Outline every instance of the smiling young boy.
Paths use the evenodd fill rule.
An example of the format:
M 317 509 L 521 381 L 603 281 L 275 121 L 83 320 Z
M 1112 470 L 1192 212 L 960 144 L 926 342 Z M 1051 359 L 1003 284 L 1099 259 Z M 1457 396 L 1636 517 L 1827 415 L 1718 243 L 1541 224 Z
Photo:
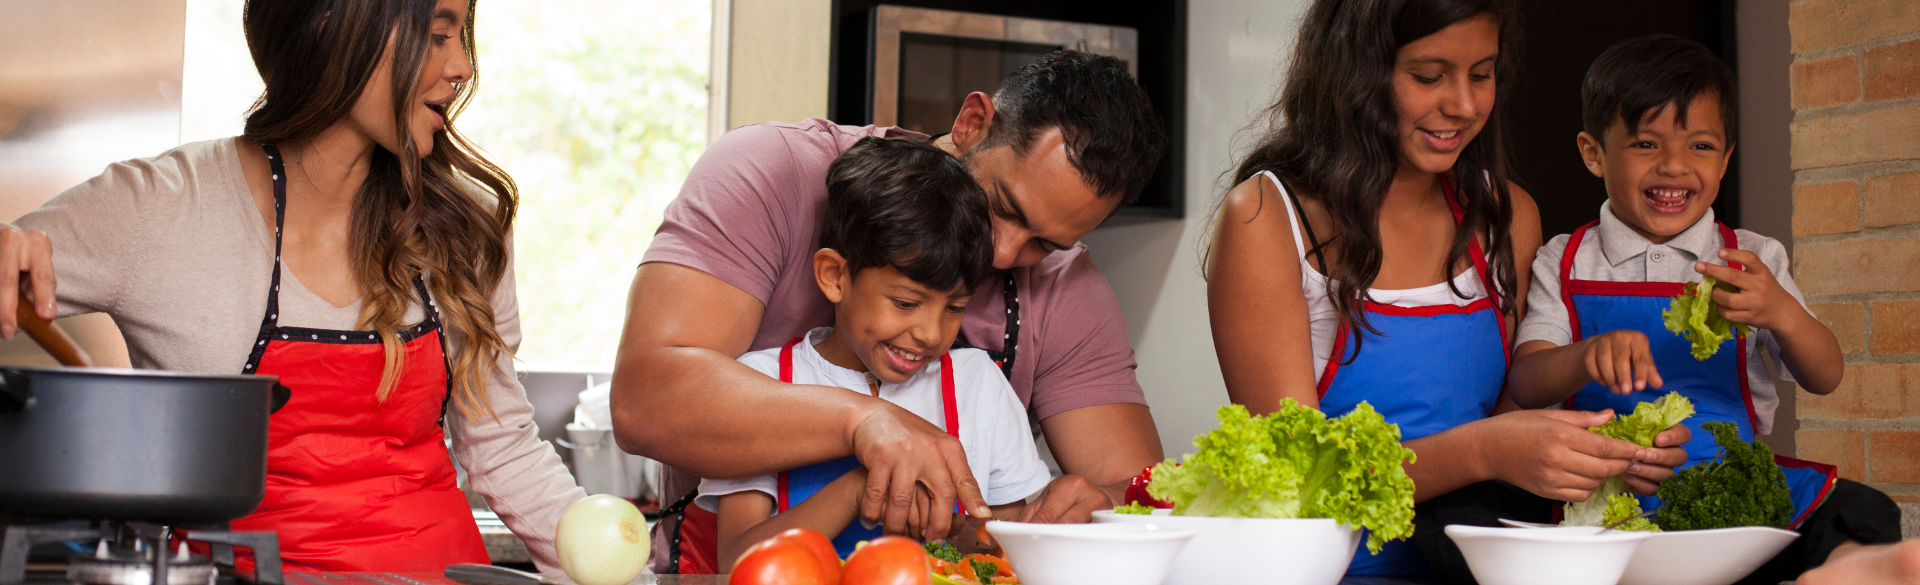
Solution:
M 1027 497 L 1041 490 L 1052 477 L 1037 453 L 1022 404 L 994 362 L 980 349 L 951 350 L 972 292 L 989 273 L 992 251 L 985 197 L 965 166 L 951 155 L 917 140 L 870 138 L 860 140 L 832 163 L 827 177 L 828 197 L 813 262 L 814 281 L 834 307 L 834 326 L 818 328 L 786 345 L 742 355 L 740 362 L 785 382 L 831 386 L 877 396 L 916 414 L 958 438 L 983 495 L 997 516 L 1016 515 Z M 746 547 L 793 527 L 808 528 L 830 536 L 844 558 L 856 542 L 880 536 L 878 528 L 855 525 L 867 471 L 850 457 L 743 480 L 703 480 L 696 504 L 717 512 L 720 568 L 724 573 Z M 915 510 L 919 513 L 948 513 L 953 511 Z
M 1765 362 L 1775 363 L 1780 376 L 1824 396 L 1840 384 L 1844 360 L 1833 334 L 1809 312 L 1789 273 L 1787 251 L 1778 241 L 1749 231 L 1729 229 L 1716 222 L 1711 208 L 1735 144 L 1735 86 L 1731 71 L 1700 43 L 1660 34 L 1624 41 L 1607 50 L 1590 68 L 1582 90 L 1584 130 L 1577 143 L 1588 170 L 1604 180 L 1607 196 L 1598 221 L 1547 242 L 1535 259 L 1527 313 L 1520 327 L 1507 389 L 1518 404 L 1532 409 L 1559 404 L 1581 410 L 1631 412 L 1635 405 L 1677 391 L 1694 403 L 1697 413 L 1685 422 L 1694 431 L 1687 448 L 1691 464 L 1718 456 L 1719 448 L 1700 423 L 1716 420 L 1736 423 L 1744 440 L 1769 433 L 1779 398 Z M 1889 542 L 1899 538 L 1898 510 L 1886 496 L 1864 485 L 1836 478 L 1832 466 L 1781 458 L 1795 506 L 1792 525 L 1803 537 L 1750 578 L 1770 583 L 1792 579 L 1843 544 Z M 1752 327 L 1752 333 L 1726 342 L 1705 361 L 1693 358 L 1690 342 L 1666 330 L 1661 313 L 1687 282 L 1699 282 L 1704 273 L 1733 288 L 1711 292 L 1721 316 Z

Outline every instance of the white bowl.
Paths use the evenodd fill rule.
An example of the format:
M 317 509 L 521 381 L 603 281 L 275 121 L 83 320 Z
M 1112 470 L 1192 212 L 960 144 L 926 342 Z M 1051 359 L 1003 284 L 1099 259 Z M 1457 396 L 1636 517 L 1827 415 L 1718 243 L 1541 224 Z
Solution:
M 991 520 L 984 527 L 1005 550 L 1009 562 L 1022 583 L 1033 585 L 1069 585 L 1087 583 L 1107 585 L 1157 585 L 1166 577 L 1176 555 L 1186 543 L 1197 535 L 1193 532 L 1139 524 L 1035 524 Z
M 1634 554 L 1621 580 L 1620 585 L 1727 585 L 1739 581 L 1767 562 L 1799 537 L 1795 532 L 1767 526 L 1747 526 L 1731 528 L 1653 533 Z
M 1448 525 L 1444 531 L 1459 547 L 1477 581 L 1483 585 L 1527 585 L 1539 583 L 1553 583 L 1563 585 L 1616 585 L 1637 548 L 1653 534 L 1645 532 L 1612 530 L 1602 533 L 1600 527 L 1588 526 L 1532 528 L 1498 528 L 1458 525 Z
M 1633 555 L 1620 581 L 1620 585 L 1726 585 L 1737 582 L 1770 560 L 1799 536 L 1796 532 L 1765 526 L 1748 526 L 1729 528 L 1651 533 Z M 1524 527 L 1540 527 L 1547 526 L 1502 519 L 1503 524 Z
M 1093 522 L 1144 524 L 1168 529 L 1187 530 L 1199 533 L 1174 560 L 1172 572 L 1163 582 L 1167 585 L 1261 584 L 1266 585 L 1335 585 L 1341 580 L 1360 543 L 1361 532 L 1329 519 L 1228 518 L 1171 516 L 1168 510 L 1158 510 L 1152 515 L 1117 514 L 1110 511 L 1093 512 Z

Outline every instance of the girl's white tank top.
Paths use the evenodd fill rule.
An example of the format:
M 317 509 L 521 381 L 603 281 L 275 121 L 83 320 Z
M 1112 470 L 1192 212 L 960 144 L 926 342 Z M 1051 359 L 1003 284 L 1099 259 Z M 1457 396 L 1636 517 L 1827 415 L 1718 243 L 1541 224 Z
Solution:
M 1291 224 L 1308 312 L 1309 330 L 1314 360 L 1314 376 L 1317 384 L 1331 356 L 1332 346 L 1338 327 L 1338 314 L 1329 296 L 1328 283 L 1330 279 L 1316 270 L 1306 258 L 1307 246 L 1301 232 L 1301 218 L 1296 215 L 1291 195 L 1283 183 L 1268 170 L 1261 173 L 1280 193 Z M 1476 270 L 1470 267 L 1452 279 L 1452 288 L 1445 282 L 1412 289 L 1367 289 L 1371 299 L 1379 303 L 1403 307 L 1418 307 L 1444 305 L 1465 306 L 1488 295 Z M 1454 288 L 1467 296 L 1463 299 L 1453 293 Z

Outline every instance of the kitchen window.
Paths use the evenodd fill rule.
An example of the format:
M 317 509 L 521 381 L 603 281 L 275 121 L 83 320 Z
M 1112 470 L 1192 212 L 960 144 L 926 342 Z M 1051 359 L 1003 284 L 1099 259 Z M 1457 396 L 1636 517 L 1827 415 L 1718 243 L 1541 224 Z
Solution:
M 706 143 L 711 3 L 658 0 L 487 0 L 476 9 L 478 92 L 456 126 L 497 164 L 508 171 L 520 187 L 521 204 L 515 230 L 517 280 L 523 340 L 518 356 L 524 369 L 610 368 L 623 322 L 628 286 L 664 210 Z M 238 135 L 246 108 L 261 91 L 240 28 L 243 0 L 190 0 L 183 91 L 182 142 Z

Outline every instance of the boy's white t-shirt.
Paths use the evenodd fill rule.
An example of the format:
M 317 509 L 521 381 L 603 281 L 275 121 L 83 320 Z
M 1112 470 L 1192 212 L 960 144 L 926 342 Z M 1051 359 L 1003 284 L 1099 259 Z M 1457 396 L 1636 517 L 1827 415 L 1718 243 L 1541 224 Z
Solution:
M 1052 479 L 1049 471 L 1038 455 L 1025 410 L 1009 383 L 985 352 L 977 349 L 956 349 L 949 352 L 954 369 L 955 397 L 959 412 L 959 437 L 969 466 L 989 506 L 1019 502 L 1041 490 Z M 825 327 L 813 329 L 793 350 L 793 383 L 838 387 L 868 395 L 867 374 L 831 364 L 814 348 L 833 328 Z M 903 384 L 880 384 L 880 397 L 918 415 L 944 430 L 941 364 L 935 360 Z M 777 498 L 776 473 L 742 480 L 702 479 L 695 504 L 710 511 L 715 510 L 718 496 L 750 490 L 760 491 Z M 738 361 L 769 376 L 779 377 L 780 346 L 743 354 Z

